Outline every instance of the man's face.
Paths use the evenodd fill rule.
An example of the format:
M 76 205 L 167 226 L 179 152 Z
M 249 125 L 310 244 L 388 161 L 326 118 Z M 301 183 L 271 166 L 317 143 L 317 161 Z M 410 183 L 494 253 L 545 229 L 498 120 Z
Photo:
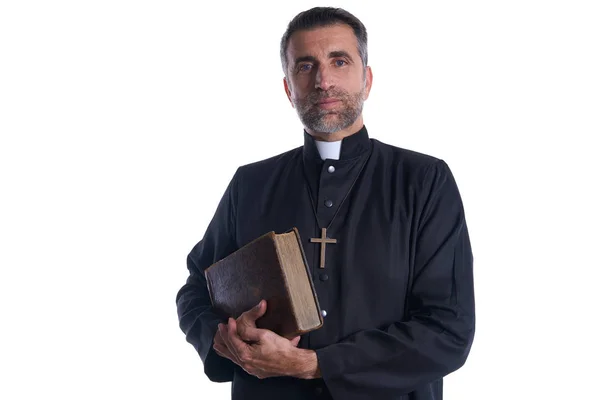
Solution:
M 311 133 L 331 134 L 349 128 L 356 130 L 362 128 L 362 117 L 358 127 L 353 126 L 361 116 L 363 103 L 367 98 L 370 90 L 372 78 L 370 68 L 364 69 L 358 50 L 358 44 L 352 28 L 346 25 L 338 24 L 306 31 L 297 31 L 291 36 L 287 50 L 287 58 L 288 62 L 287 77 L 284 81 L 286 92 L 292 104 L 296 109 L 303 124 Z

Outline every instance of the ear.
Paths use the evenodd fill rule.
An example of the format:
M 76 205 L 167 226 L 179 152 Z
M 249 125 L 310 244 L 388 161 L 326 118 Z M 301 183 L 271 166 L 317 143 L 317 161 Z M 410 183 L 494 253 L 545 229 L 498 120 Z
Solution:
M 284 76 L 283 80 L 284 86 L 285 91 L 288 98 L 293 108 L 294 106 L 294 105 L 291 98 L 291 91 L 286 77 Z
M 372 71 L 370 66 L 367 66 L 364 73 L 366 74 L 365 81 L 365 87 L 364 100 L 368 99 L 372 84 L 373 78 Z

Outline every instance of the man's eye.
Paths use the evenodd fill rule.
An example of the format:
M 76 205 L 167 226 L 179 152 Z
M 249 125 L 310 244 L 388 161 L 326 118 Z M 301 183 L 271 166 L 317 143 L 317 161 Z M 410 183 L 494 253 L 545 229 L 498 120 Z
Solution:
M 342 60 L 336 60 L 335 63 L 336 66 L 340 67 L 346 65 L 346 61 Z
M 300 66 L 299 69 L 300 72 L 307 72 L 311 70 L 312 66 L 313 65 L 308 64 L 304 64 Z

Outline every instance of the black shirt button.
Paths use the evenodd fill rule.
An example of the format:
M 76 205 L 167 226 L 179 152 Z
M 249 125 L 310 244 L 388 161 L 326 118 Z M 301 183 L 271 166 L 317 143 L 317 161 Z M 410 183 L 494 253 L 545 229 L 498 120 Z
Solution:
M 333 201 L 329 200 L 326 200 L 325 202 L 325 206 L 329 208 L 331 208 L 333 205 Z
M 320 280 L 323 281 L 327 281 L 328 279 L 328 275 L 325 273 L 321 273 L 320 276 Z

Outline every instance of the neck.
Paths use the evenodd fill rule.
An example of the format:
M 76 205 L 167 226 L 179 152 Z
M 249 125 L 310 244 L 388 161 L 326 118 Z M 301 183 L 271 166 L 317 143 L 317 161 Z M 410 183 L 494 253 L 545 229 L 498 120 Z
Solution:
M 353 124 L 346 128 L 342 130 L 336 132 L 330 133 L 316 132 L 318 131 L 311 130 L 305 127 L 306 132 L 312 136 L 316 140 L 321 141 L 332 142 L 339 141 L 355 133 L 361 129 L 363 125 L 363 118 L 361 114 Z

